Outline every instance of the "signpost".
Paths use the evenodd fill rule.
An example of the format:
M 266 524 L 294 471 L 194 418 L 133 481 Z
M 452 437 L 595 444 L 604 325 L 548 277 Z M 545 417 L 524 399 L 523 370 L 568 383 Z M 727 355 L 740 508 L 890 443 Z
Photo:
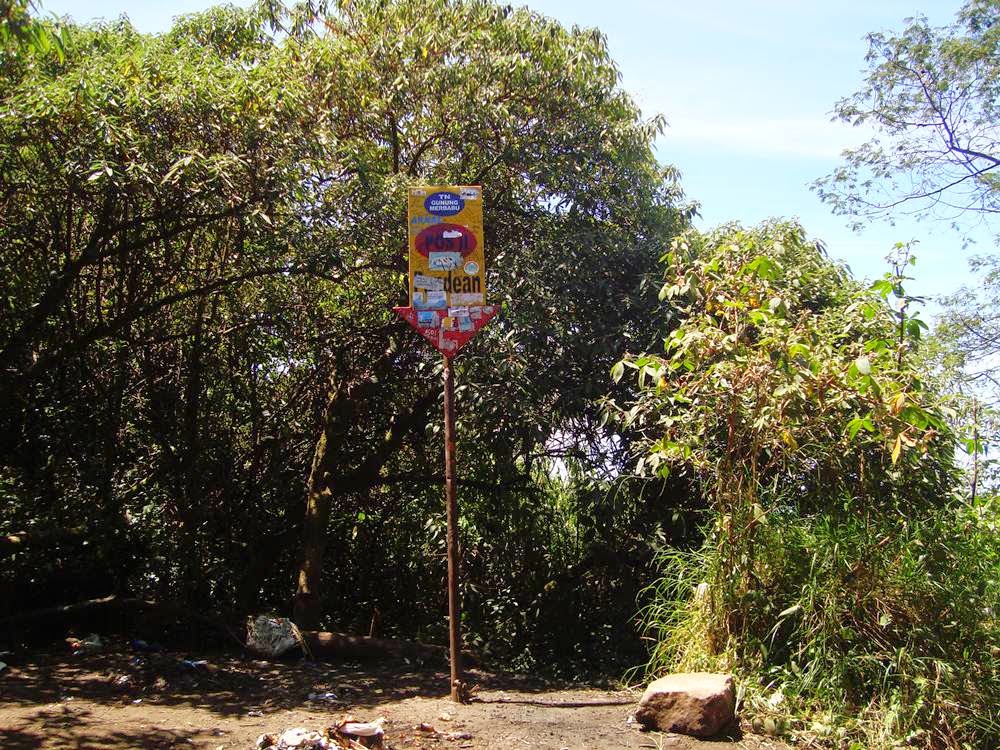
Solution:
M 423 188 L 411 188 L 408 203 L 409 306 L 394 308 L 415 330 L 440 351 L 447 361 L 472 339 L 481 327 L 499 312 L 499 307 L 485 304 L 486 292 L 482 199 L 480 186 L 432 186 Z
M 393 308 L 399 315 L 444 356 L 445 490 L 447 509 L 447 540 L 451 698 L 457 702 L 463 698 L 462 680 L 459 585 L 458 510 L 455 482 L 454 384 L 451 360 L 500 309 L 487 304 L 483 224 L 482 191 L 481 186 L 430 186 L 409 189 L 408 209 L 409 306 Z

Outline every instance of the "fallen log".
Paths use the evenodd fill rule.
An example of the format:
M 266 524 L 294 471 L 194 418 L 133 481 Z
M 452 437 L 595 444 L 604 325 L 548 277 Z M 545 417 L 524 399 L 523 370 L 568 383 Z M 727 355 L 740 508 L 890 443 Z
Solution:
M 193 612 L 175 603 L 163 603 L 132 597 L 121 597 L 113 594 L 107 596 L 75 603 L 42 608 L 19 613 L 0 619 L 0 631 L 13 632 L 31 625 L 32 631 L 42 626 L 42 630 L 55 630 L 77 621 L 90 620 L 96 617 L 105 617 L 143 614 L 161 618 L 165 621 L 193 622 L 219 633 L 243 647 L 243 642 L 234 629 L 222 619 Z
M 447 663 L 449 654 L 448 647 L 414 641 L 379 638 L 368 636 L 353 636 L 341 633 L 320 631 L 301 631 L 304 643 L 315 658 L 340 658 L 364 660 L 389 659 L 407 659 Z M 463 662 L 471 666 L 479 666 L 479 657 L 471 651 L 463 650 Z
M 194 622 L 220 633 L 244 649 L 246 645 L 233 626 L 223 619 L 194 612 L 175 603 L 163 603 L 137 598 L 110 595 L 76 603 L 43 608 L 11 615 L 0 619 L 0 631 L 13 631 L 28 626 L 47 625 L 56 629 L 77 620 L 100 614 L 144 613 L 171 620 Z M 413 641 L 349 635 L 341 633 L 318 631 L 301 631 L 304 643 L 315 659 L 331 658 L 365 660 L 402 659 L 448 663 L 448 647 Z M 470 666 L 478 666 L 481 662 L 475 653 L 463 649 L 463 662 Z

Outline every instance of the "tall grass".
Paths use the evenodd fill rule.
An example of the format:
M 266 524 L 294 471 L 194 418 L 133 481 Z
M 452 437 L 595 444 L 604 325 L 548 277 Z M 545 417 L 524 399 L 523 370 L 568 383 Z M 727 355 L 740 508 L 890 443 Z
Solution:
M 786 508 L 763 519 L 754 537 L 752 559 L 742 587 L 733 585 L 733 573 L 725 563 L 728 553 L 712 528 L 700 550 L 664 552 L 660 559 L 661 578 L 644 592 L 647 602 L 642 612 L 646 635 L 655 643 L 647 669 L 650 675 L 672 670 L 717 669 L 736 672 L 743 690 L 742 713 L 758 726 L 787 727 L 792 734 L 819 745 L 850 748 L 1000 748 L 1000 541 L 997 536 L 1000 501 L 991 497 L 974 505 L 958 502 L 918 512 L 865 514 L 848 498 L 840 510 L 807 515 Z

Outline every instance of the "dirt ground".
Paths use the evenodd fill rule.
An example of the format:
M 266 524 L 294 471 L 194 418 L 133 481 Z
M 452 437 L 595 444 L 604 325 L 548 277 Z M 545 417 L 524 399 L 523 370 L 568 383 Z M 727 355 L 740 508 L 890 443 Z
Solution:
M 427 748 L 473 750 L 652 748 L 715 750 L 785 748 L 776 741 L 735 732 L 728 740 L 702 741 L 677 735 L 640 732 L 630 717 L 640 693 L 554 685 L 525 678 L 470 672 L 470 682 L 480 685 L 475 702 L 461 706 L 448 699 L 448 673 L 441 667 L 417 667 L 404 663 L 378 665 L 297 661 L 273 663 L 228 655 L 210 657 L 168 652 L 135 654 L 124 644 L 111 644 L 102 654 L 74 655 L 61 650 L 4 657 L 10 665 L 0 673 L 0 746 L 6 750 L 85 750 L 137 748 L 148 749 L 252 750 L 259 735 L 299 727 L 320 731 L 350 714 L 361 722 L 386 717 L 386 745 L 394 750 Z M 416 728 L 422 723 L 463 738 L 434 737 Z M 309 701 L 310 693 L 334 693 L 336 697 Z

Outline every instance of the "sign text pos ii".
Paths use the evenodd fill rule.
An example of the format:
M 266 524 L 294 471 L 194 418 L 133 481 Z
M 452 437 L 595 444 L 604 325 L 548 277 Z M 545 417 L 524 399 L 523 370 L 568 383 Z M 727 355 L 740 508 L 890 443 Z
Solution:
M 482 190 L 480 186 L 427 186 L 410 188 L 408 201 L 409 307 L 394 308 L 416 330 L 446 357 L 455 355 L 488 320 L 497 314 L 498 307 L 486 304 L 486 285 Z

